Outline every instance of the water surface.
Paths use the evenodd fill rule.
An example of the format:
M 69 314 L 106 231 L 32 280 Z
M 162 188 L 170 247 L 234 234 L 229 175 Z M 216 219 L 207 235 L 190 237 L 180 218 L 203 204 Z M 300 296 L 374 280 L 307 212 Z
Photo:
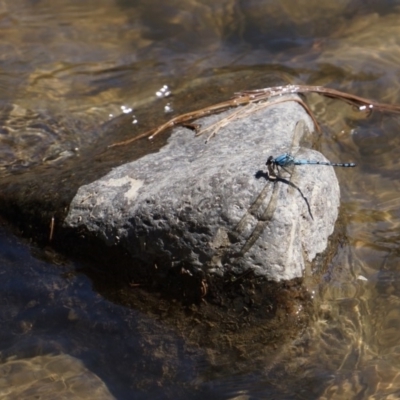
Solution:
M 370 115 L 339 102 L 311 95 L 309 100 L 324 129 L 322 152 L 333 161 L 356 161 L 357 169 L 337 171 L 342 193 L 341 219 L 347 234 L 322 282 L 313 286 L 315 311 L 311 325 L 272 359 L 225 359 L 206 348 L 192 347 L 161 321 L 111 302 L 93 289 L 90 279 L 80 271 L 81 266 L 51 255 L 46 262 L 43 255 L 3 230 L 0 237 L 1 311 L 1 393 L 4 398 L 19 398 L 42 390 L 42 398 L 54 398 L 55 393 L 73 393 L 73 388 L 96 387 L 104 398 L 208 398 L 268 398 L 287 399 L 400 398 L 400 257 L 399 116 L 374 112 Z M 185 111 L 183 103 L 194 109 L 229 97 L 236 90 L 286 83 L 324 85 L 384 102 L 400 103 L 399 83 L 400 69 L 400 1 L 371 2 L 345 0 L 323 4 L 314 0 L 292 1 L 160 1 L 97 0 L 79 1 L 0 1 L 0 48 L 1 165 L 7 173 L 55 159 L 75 157 L 82 148 L 96 141 L 101 133 L 96 127 L 125 112 L 134 135 L 154 120 L 161 121 Z M 80 385 L 57 386 L 50 383 L 63 381 L 68 370 L 81 377 Z M 31 375 L 36 365 L 50 365 L 48 376 Z M 24 368 L 12 362 L 25 359 Z M 28 386 L 36 380 L 40 387 Z

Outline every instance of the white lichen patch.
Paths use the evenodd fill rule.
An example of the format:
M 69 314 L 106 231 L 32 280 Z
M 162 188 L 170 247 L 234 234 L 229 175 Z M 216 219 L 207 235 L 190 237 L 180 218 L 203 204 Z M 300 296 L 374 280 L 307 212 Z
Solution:
M 129 202 L 133 200 L 137 197 L 138 190 L 143 186 L 144 182 L 145 181 L 134 179 L 126 176 L 124 177 L 118 178 L 116 179 L 112 178 L 105 182 L 104 181 L 104 185 L 111 187 L 120 187 L 129 184 L 130 188 L 125 192 L 124 196 L 127 200 Z

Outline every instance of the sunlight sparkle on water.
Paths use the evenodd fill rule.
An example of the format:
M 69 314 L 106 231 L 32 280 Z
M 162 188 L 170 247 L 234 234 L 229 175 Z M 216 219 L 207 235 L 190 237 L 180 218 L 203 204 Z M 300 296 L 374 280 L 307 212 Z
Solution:
M 156 94 L 157 97 L 162 98 L 169 97 L 171 95 L 171 91 L 168 86 L 169 85 L 163 85 L 162 88 L 157 91 Z
M 164 107 L 164 112 L 166 113 L 170 113 L 174 111 L 170 103 L 167 103 Z
M 132 108 L 124 106 L 123 104 L 122 106 L 120 106 L 122 112 L 125 114 L 131 113 L 133 110 Z
M 370 105 L 366 106 L 368 105 L 363 105 L 359 107 L 359 111 L 365 111 L 367 109 L 373 109 L 373 105 L 371 103 Z

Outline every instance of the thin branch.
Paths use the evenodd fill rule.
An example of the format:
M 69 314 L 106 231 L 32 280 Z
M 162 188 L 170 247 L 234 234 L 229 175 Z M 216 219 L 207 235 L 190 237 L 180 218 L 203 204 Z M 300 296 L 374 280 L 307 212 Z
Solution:
M 220 121 L 202 130 L 199 134 L 201 134 L 208 130 L 213 129 L 206 142 L 212 138 L 222 127 L 227 125 L 232 120 L 245 117 L 251 113 L 263 108 L 287 101 L 296 101 L 303 107 L 313 120 L 317 129 L 320 130 L 319 126 L 312 112 L 303 100 L 294 98 L 286 98 L 273 99 L 275 97 L 291 94 L 297 94 L 318 93 L 327 97 L 339 99 L 356 106 L 362 111 L 374 111 L 400 113 L 400 106 L 381 103 L 377 102 L 358 96 L 321 86 L 295 85 L 286 85 L 246 91 L 237 92 L 232 99 L 198 110 L 177 116 L 156 128 L 145 132 L 131 139 L 111 144 L 109 148 L 117 146 L 127 145 L 145 137 L 151 140 L 157 135 L 174 126 L 190 122 L 197 119 L 208 115 L 220 113 L 231 108 L 251 104 L 258 104 L 259 107 L 243 110 L 239 110 Z M 266 102 L 271 99 L 273 101 Z

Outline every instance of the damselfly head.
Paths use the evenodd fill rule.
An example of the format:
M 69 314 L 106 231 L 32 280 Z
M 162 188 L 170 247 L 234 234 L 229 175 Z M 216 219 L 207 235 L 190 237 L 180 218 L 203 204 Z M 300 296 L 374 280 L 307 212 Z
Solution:
M 275 161 L 276 160 L 272 157 L 274 156 L 269 156 L 266 163 L 268 170 L 268 178 L 273 181 L 277 179 L 277 174 L 276 176 L 275 168 L 277 168 Z
M 266 163 L 267 166 L 274 164 L 274 160 L 273 156 L 269 156 Z

